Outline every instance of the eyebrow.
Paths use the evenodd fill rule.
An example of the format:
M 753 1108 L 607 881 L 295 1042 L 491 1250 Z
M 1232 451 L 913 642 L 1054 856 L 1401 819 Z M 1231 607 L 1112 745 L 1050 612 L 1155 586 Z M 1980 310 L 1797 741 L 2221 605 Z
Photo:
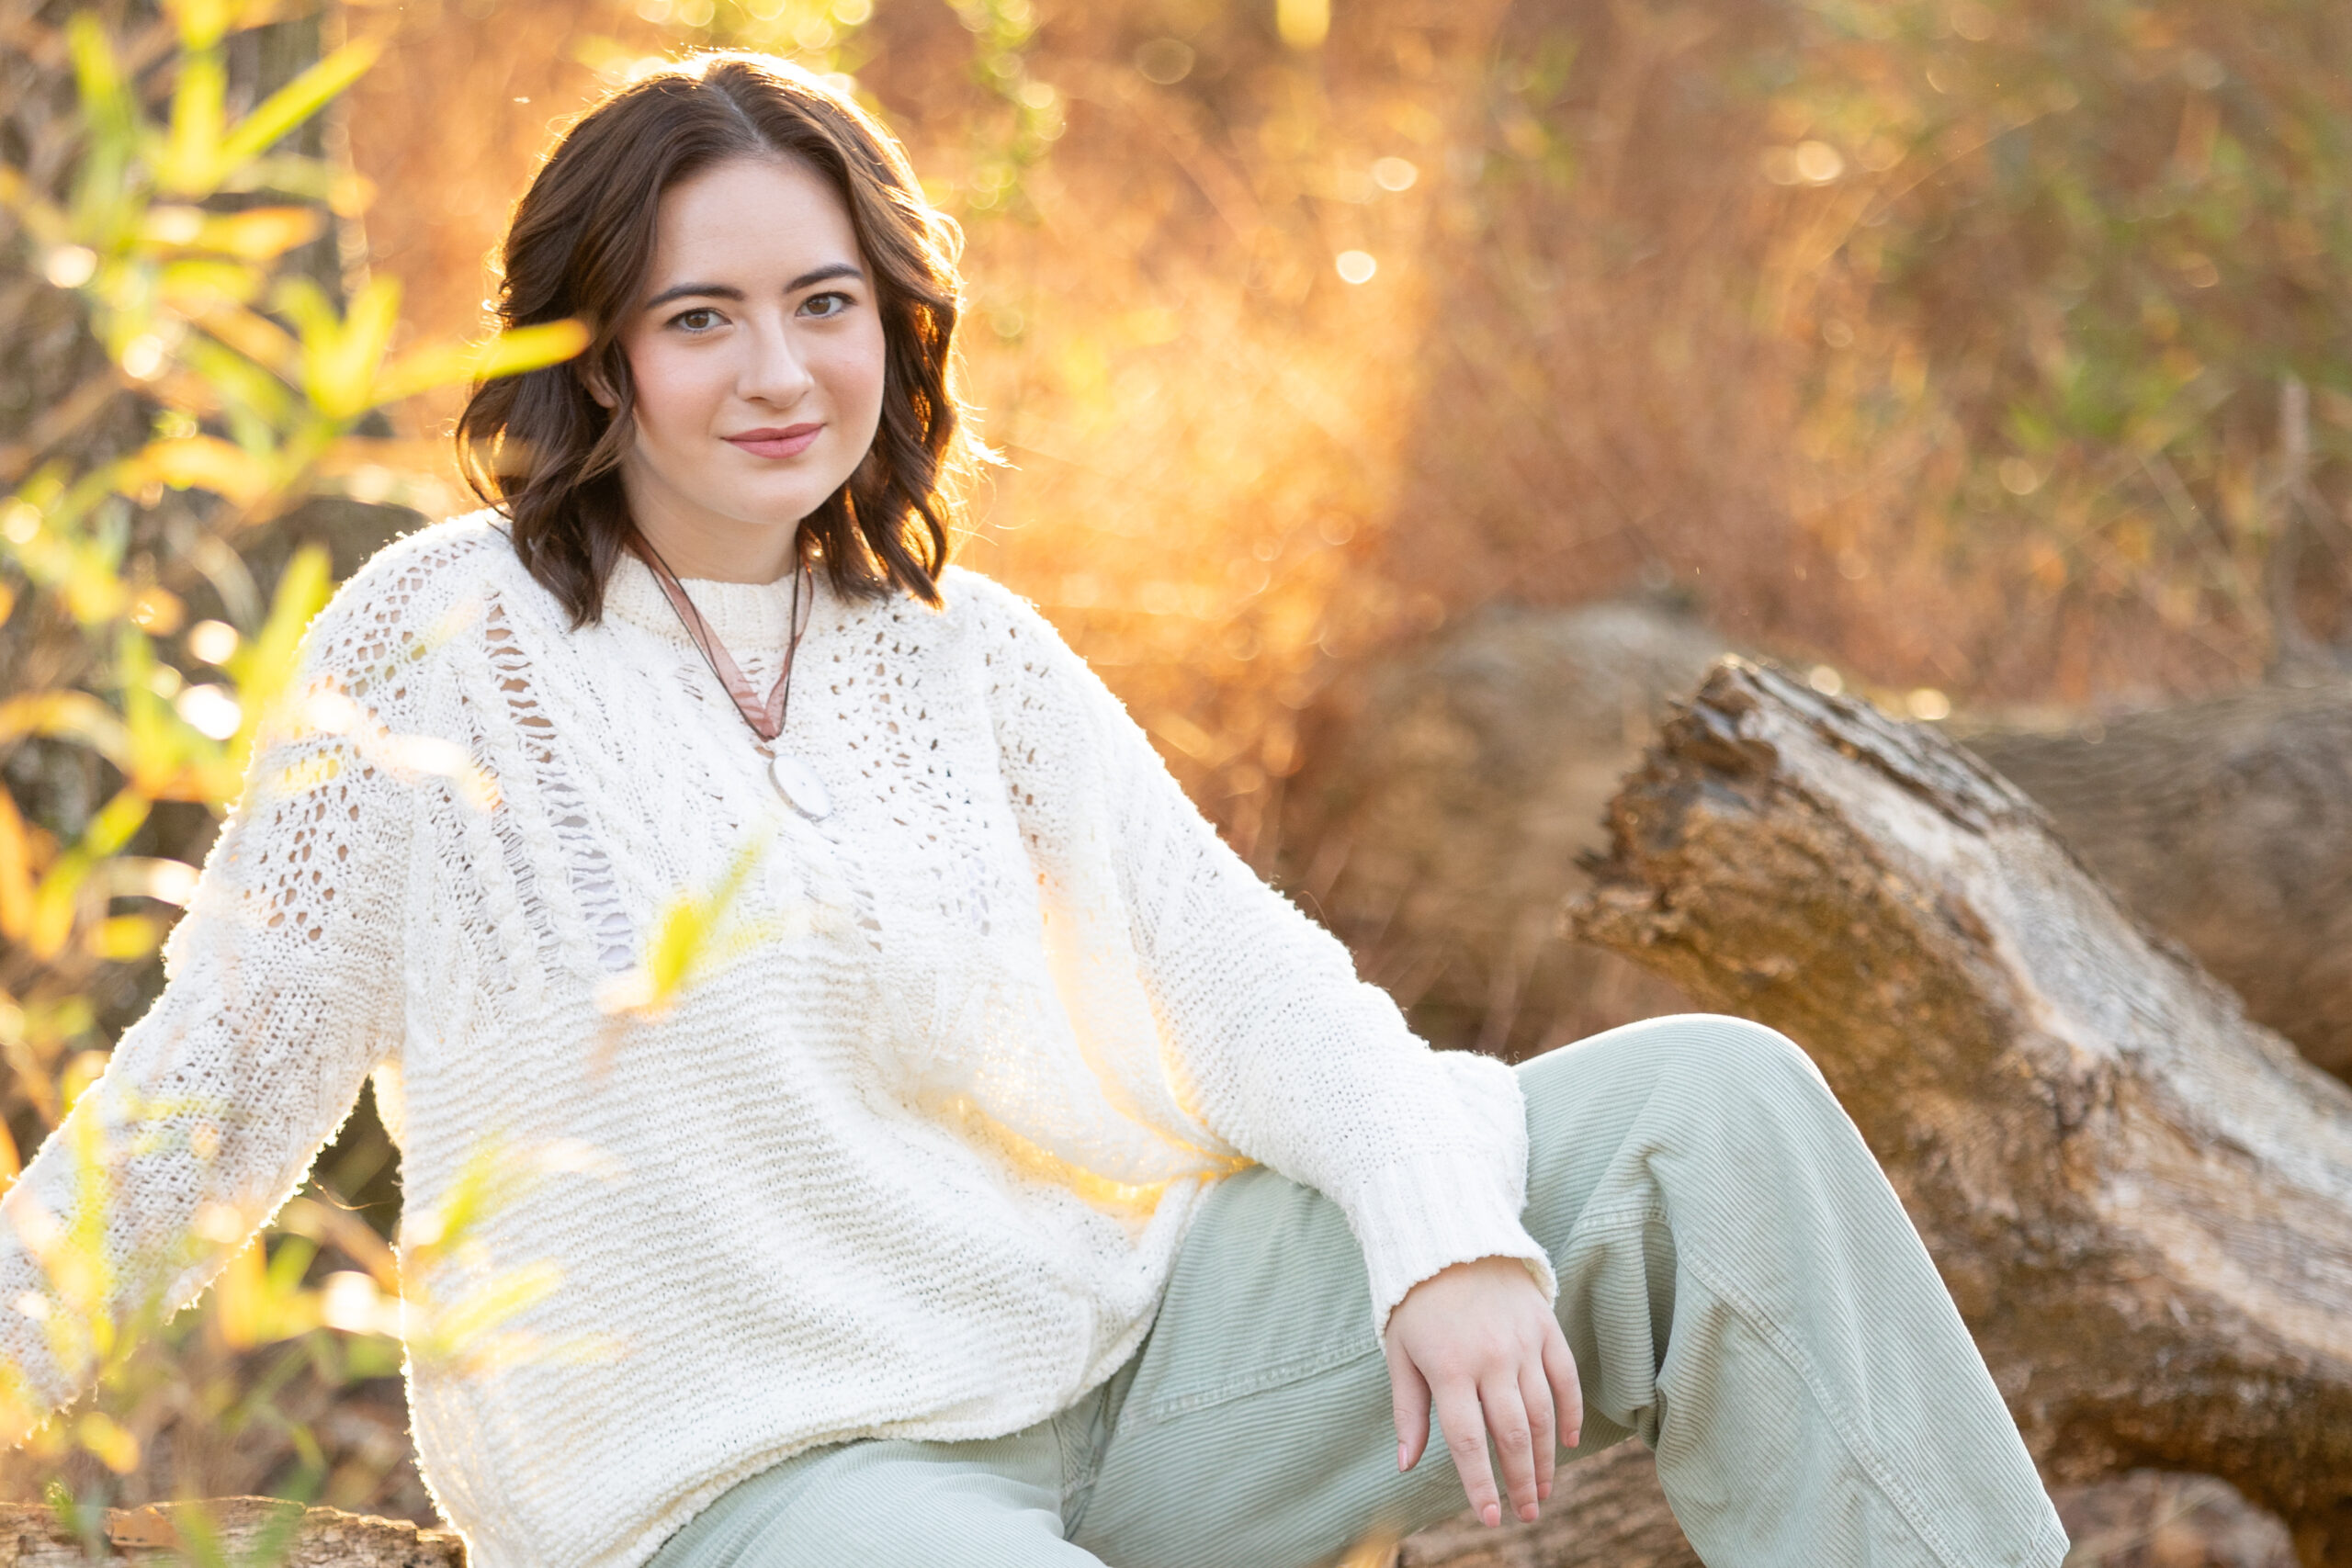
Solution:
M 651 298 L 643 308 L 652 310 L 683 298 L 700 297 L 739 301 L 746 297 L 741 289 L 723 284 L 691 282 L 673 286 Z M 844 261 L 819 267 L 792 279 L 783 290 L 787 294 L 796 293 L 817 283 L 839 277 L 850 277 L 864 281 L 865 274 L 857 265 Z

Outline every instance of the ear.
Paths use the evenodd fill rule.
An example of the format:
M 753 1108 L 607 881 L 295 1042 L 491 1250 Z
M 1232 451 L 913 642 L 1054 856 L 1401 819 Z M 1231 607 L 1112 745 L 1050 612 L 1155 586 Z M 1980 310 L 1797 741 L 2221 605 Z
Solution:
M 600 366 L 585 355 L 573 362 L 575 375 L 594 400 L 609 412 L 617 409 L 618 399 Z

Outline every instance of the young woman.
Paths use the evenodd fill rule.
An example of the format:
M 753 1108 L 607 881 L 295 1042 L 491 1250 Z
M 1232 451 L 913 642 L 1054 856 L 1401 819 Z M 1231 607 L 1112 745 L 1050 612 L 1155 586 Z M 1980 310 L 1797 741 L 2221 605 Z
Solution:
M 1522 1066 L 1425 1049 L 1331 939 L 1252 876 L 1192 808 L 1118 704 L 1030 606 L 984 578 L 947 567 L 945 486 L 958 460 L 954 242 L 885 130 L 817 80 L 773 62 L 712 55 L 616 93 L 570 130 L 521 202 L 504 251 L 503 322 L 582 318 L 595 336 L 580 361 L 480 388 L 460 433 L 495 507 L 398 540 L 348 582 L 310 631 L 293 719 L 265 747 L 168 949 L 169 985 L 0 1207 L 0 1336 L 33 1406 L 66 1402 L 89 1378 L 92 1337 L 43 1263 L 75 1229 L 105 1238 L 107 1313 L 187 1300 L 291 1191 L 369 1075 L 403 1159 L 412 1413 L 422 1472 L 481 1568 L 938 1564 L 1302 1568 L 1473 1506 L 1488 1524 L 1535 1517 L 1559 1459 L 1640 1434 L 1691 1540 L 1713 1565 L 2051 1565 L 2066 1545 L 2014 1428 L 1915 1234 L 1847 1119 L 1800 1051 L 1759 1025 L 1694 1014 L 1621 1029 Z M 640 961 L 679 897 L 725 912 L 683 988 L 662 995 Z M 71 1151 L 95 1145 L 105 1179 L 84 1180 Z

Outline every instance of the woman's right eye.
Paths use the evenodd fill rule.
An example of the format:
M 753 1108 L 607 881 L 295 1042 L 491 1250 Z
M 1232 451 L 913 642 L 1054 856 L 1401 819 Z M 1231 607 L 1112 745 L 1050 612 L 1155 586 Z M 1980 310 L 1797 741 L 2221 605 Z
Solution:
M 717 311 L 708 308 L 696 308 L 680 313 L 672 319 L 671 324 L 693 333 L 707 331 L 719 324 L 720 317 Z

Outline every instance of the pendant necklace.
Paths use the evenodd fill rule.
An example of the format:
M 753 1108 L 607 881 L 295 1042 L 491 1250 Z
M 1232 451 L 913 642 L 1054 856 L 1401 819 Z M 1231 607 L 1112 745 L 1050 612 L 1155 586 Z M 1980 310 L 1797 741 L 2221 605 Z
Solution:
M 779 748 L 798 645 L 806 627 L 801 607 L 803 578 L 811 574 L 805 558 L 796 562 L 789 622 L 791 629 L 781 672 L 763 703 L 692 603 L 682 582 L 642 534 L 633 534 L 628 545 L 647 565 L 707 664 L 760 741 L 759 751 L 769 760 L 769 779 L 785 801 L 809 819 L 821 819 L 830 813 L 830 797 L 815 771 L 804 761 Z M 809 582 L 809 612 L 814 615 L 813 581 Z

